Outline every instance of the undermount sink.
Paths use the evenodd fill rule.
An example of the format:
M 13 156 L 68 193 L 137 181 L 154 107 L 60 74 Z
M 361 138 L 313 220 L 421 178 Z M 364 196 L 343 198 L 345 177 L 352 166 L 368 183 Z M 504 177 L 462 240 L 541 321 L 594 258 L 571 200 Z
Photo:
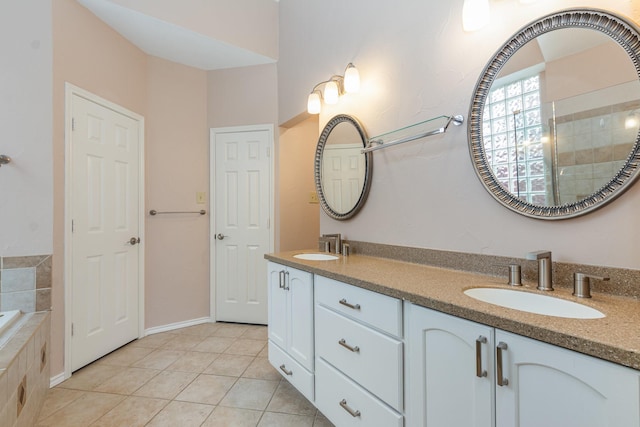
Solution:
M 558 317 L 582 319 L 593 319 L 606 317 L 603 313 L 595 309 L 582 304 L 550 296 L 520 291 L 519 290 L 496 288 L 472 288 L 463 292 L 470 297 L 485 302 L 500 306 L 527 312 L 532 313 Z
M 293 255 L 294 258 L 303 259 L 301 260 L 322 261 L 335 260 L 340 258 L 336 256 L 324 253 L 303 253 L 299 254 Z

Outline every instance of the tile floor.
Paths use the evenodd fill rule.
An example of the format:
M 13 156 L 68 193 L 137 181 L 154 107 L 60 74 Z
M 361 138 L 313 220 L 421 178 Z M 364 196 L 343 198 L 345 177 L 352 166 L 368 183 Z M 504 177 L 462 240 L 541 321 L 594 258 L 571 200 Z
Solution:
M 78 371 L 68 380 L 49 390 L 37 426 L 74 427 L 93 426 L 108 427 L 162 426 L 181 427 L 199 426 L 206 427 L 327 427 L 333 425 L 270 365 L 267 358 L 267 328 L 263 326 L 218 323 L 199 325 L 149 336 L 131 343 Z

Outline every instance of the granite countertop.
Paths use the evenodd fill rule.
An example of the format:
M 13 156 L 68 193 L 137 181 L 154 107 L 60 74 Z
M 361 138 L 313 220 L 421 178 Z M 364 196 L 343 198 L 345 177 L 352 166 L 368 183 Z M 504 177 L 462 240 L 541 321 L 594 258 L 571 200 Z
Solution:
M 640 303 L 638 299 L 593 292 L 591 299 L 572 297 L 571 290 L 559 289 L 544 294 L 581 303 L 601 311 L 606 317 L 598 319 L 572 319 L 528 313 L 479 301 L 465 295 L 462 291 L 475 287 L 492 287 L 513 288 L 506 285 L 506 278 L 478 274 L 356 254 L 329 261 L 308 261 L 294 258 L 293 255 L 316 250 L 285 252 L 265 255 L 268 260 L 323 276 L 449 314 L 535 339 L 606 360 L 635 369 L 640 371 Z M 536 288 L 537 284 L 525 282 L 519 290 L 540 293 Z

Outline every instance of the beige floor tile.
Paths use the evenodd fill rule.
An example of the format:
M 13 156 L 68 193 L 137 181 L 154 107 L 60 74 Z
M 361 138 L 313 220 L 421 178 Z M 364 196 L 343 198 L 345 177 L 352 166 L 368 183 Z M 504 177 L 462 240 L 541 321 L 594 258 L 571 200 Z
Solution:
M 317 409 L 294 387 L 288 382 L 288 381 L 285 380 L 281 381 L 266 410 L 272 412 L 276 412 L 299 415 L 310 415 L 315 416 Z
M 110 393 L 125 394 L 129 395 L 133 393 L 141 387 L 160 372 L 159 370 L 130 367 L 128 368 L 123 368 L 119 373 L 103 383 L 95 389 L 97 391 Z
M 90 392 L 86 392 L 80 397 L 48 417 L 39 421 L 37 426 L 68 427 L 85 427 L 97 420 L 120 403 L 120 402 L 126 398 L 125 396 L 111 394 Z
M 135 392 L 134 395 L 154 398 L 167 399 L 173 399 L 197 377 L 198 373 L 171 371 L 162 371 Z
M 264 340 L 241 339 L 236 340 L 231 346 L 223 352 L 230 354 L 242 355 L 257 356 L 266 345 L 268 343 Z
M 219 405 L 201 427 L 256 427 L 262 415 L 262 412 L 253 410 L 237 408 L 221 407 Z
M 211 405 L 200 404 L 187 402 L 172 401 L 155 416 L 147 425 L 147 427 L 200 427 L 214 409 L 215 407 Z
M 256 357 L 242 375 L 242 377 L 249 378 L 267 380 L 277 380 L 281 379 L 281 375 L 269 362 L 267 358 Z
M 317 411 L 316 417 L 314 422 L 313 427 L 336 427 L 319 411 Z
M 220 406 L 224 406 L 248 409 L 260 410 L 264 410 L 267 406 L 273 395 L 278 385 L 279 381 L 270 381 L 250 379 L 240 378 L 220 403 Z
M 165 349 L 180 350 L 189 350 L 193 348 L 199 344 L 203 341 L 205 337 L 193 335 L 188 335 L 178 334 L 171 340 L 164 344 L 161 348 Z
M 102 364 L 114 366 L 130 366 L 142 359 L 155 350 L 153 348 L 125 346 L 105 356 L 97 361 L 97 364 Z
M 240 377 L 255 358 L 251 356 L 247 356 L 226 354 L 222 354 L 205 369 L 204 373 L 210 374 L 230 376 Z
M 241 337 L 247 339 L 268 340 L 268 333 L 267 326 L 250 325 Z
M 201 403 L 213 405 L 217 405 L 232 387 L 237 380 L 235 377 L 222 376 L 201 374 L 175 398 L 176 400 L 197 403 Z
M 93 363 L 83 368 L 73 373 L 71 377 L 63 382 L 57 387 L 90 391 L 95 389 L 102 384 L 112 378 L 123 370 L 125 368 Z
M 258 425 L 258 427 L 312 427 L 314 422 L 314 416 L 307 416 L 286 414 L 269 412 L 265 412 Z
M 192 350 L 196 351 L 216 353 L 222 353 L 233 344 L 235 340 L 234 338 L 218 337 L 209 337 L 205 339 Z
M 134 367 L 163 370 L 172 364 L 185 354 L 185 351 L 173 350 L 157 349 L 144 358 L 132 365 Z
M 46 418 L 74 401 L 84 395 L 83 391 L 69 389 L 59 388 L 56 387 L 47 391 L 46 397 L 45 399 L 39 415 L 40 419 Z
M 214 323 L 206 323 L 179 329 L 172 332 L 186 335 L 191 335 L 205 337 L 211 336 L 219 327 L 219 325 Z
M 210 353 L 191 351 L 187 352 L 167 368 L 165 369 L 172 371 L 179 371 L 201 373 L 218 357 L 220 356 L 220 353 Z
M 95 427 L 140 427 L 144 426 L 159 412 L 170 402 L 168 400 L 129 396 L 114 408 L 90 426 Z
M 218 328 L 213 334 L 213 336 L 221 337 L 225 337 L 236 338 L 241 336 L 244 332 L 248 330 L 249 326 L 244 324 L 224 323 L 220 323 Z
M 158 348 L 167 343 L 171 339 L 175 338 L 175 334 L 172 334 L 168 332 L 164 332 L 147 336 L 141 339 L 132 342 L 127 346 L 137 347 Z
M 257 357 L 266 358 L 268 358 L 268 345 L 266 345 L 261 351 L 258 355 Z

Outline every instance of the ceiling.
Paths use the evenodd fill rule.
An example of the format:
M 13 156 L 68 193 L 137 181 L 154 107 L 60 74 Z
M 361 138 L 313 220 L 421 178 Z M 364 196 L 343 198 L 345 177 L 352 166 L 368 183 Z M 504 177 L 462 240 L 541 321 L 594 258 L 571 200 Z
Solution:
M 147 54 L 185 65 L 205 70 L 213 70 L 274 63 L 275 59 L 235 46 L 176 25 L 116 4 L 108 0 L 76 0 L 82 5 L 88 9 L 104 22 Z

